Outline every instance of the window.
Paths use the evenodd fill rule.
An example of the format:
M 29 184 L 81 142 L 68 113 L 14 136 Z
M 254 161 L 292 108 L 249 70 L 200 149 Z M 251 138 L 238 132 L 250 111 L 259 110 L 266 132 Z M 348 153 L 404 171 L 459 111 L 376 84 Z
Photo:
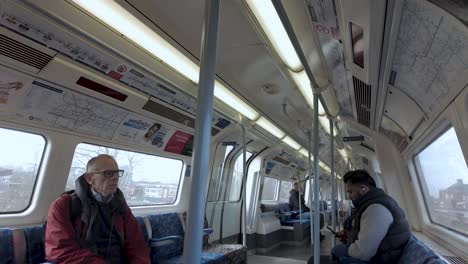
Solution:
M 44 151 L 46 143 L 45 138 L 39 135 L 0 128 L 0 140 L 1 144 L 0 155 L 0 213 L 4 213 L 19 212 L 25 210 L 29 205 Z
M 289 200 L 290 192 L 292 188 L 293 184 L 291 181 L 281 181 L 280 187 L 279 198 L 280 201 L 284 201 L 288 202 Z
M 224 157 L 219 167 L 213 167 L 210 181 L 209 185 L 208 196 L 208 202 L 211 202 L 220 200 L 221 193 L 223 180 L 223 175 L 225 166 L 228 156 L 232 151 L 234 148 L 234 146 L 228 145 L 225 149 L 224 153 Z
M 429 211 L 429 215 L 432 222 L 446 227 L 464 234 L 468 236 L 468 168 L 456 135 L 454 128 L 450 128 L 422 151 L 416 155 L 414 159 L 418 173 L 420 177 L 426 204 Z
M 263 187 L 262 196 L 262 200 L 276 200 L 277 189 L 278 185 L 278 179 L 267 177 L 265 177 Z
M 76 179 L 85 172 L 86 165 L 89 159 L 100 154 L 107 154 L 113 156 L 116 160 L 120 169 L 124 169 L 124 176 L 119 179 L 119 188 L 124 193 L 128 206 L 142 206 L 172 204 L 175 203 L 181 179 L 181 175 L 183 163 L 179 160 L 140 153 L 100 146 L 81 143 L 76 148 L 66 186 L 66 190 L 74 189 Z
M 232 173 L 231 180 L 231 184 L 229 196 L 229 201 L 237 201 L 240 199 L 242 182 L 243 176 L 243 154 L 241 153 L 236 159 Z M 246 154 L 246 163 L 248 160 L 252 155 L 252 153 L 248 152 Z
M 350 24 L 351 32 L 351 37 L 352 49 L 353 59 L 354 63 L 361 67 L 362 68 L 364 68 L 364 37 L 364 32 L 363 28 L 351 22 Z

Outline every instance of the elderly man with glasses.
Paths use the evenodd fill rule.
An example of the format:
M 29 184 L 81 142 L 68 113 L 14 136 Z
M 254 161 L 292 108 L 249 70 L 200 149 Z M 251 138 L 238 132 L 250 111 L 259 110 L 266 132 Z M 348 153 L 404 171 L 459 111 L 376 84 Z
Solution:
M 108 155 L 100 155 L 89 160 L 87 164 L 86 173 L 80 176 L 75 182 L 75 190 L 62 195 L 53 202 L 48 213 L 45 235 L 45 247 L 46 259 L 51 262 L 60 263 L 90 263 L 94 264 L 109 263 L 150 263 L 149 252 L 138 223 L 128 207 L 123 194 L 118 187 L 119 177 L 123 176 L 124 171 L 119 169 L 117 163 L 113 157 Z

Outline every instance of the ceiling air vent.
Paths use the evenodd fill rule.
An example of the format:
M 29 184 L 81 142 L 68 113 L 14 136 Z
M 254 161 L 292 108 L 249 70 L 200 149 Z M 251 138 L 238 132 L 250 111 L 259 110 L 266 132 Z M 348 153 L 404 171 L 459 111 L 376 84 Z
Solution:
M 353 82 L 355 99 L 357 116 L 358 122 L 370 128 L 371 112 L 371 86 L 367 84 L 359 79 L 353 76 Z
M 39 70 L 43 69 L 50 61 L 54 57 L 38 50 L 28 46 L 5 35 L 0 33 L 0 55 L 4 56 L 22 63 Z
M 142 109 L 155 114 L 162 117 L 169 119 L 178 123 L 189 127 L 194 129 L 195 127 L 195 120 L 194 118 L 181 113 L 177 111 L 162 104 L 152 100 L 148 100 L 146 104 L 144 105 Z M 219 129 L 213 128 L 211 130 L 211 135 L 213 136 L 219 133 L 220 131 Z
M 273 160 L 281 163 L 285 165 L 289 165 L 290 163 L 290 162 L 284 159 L 277 156 L 278 157 L 274 157 Z
M 153 100 L 148 100 L 148 102 L 144 105 L 142 109 L 171 120 L 189 127 L 194 129 L 195 125 L 195 120 L 194 118 L 181 113 Z

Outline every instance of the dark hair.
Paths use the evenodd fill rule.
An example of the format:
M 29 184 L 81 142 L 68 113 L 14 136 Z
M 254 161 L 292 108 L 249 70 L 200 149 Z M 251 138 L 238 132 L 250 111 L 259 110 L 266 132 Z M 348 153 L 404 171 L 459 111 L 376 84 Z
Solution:
M 376 183 L 366 170 L 353 170 L 355 171 L 350 171 L 345 174 L 342 180 L 346 183 L 350 182 L 352 184 L 364 184 L 369 187 L 373 188 L 377 188 Z

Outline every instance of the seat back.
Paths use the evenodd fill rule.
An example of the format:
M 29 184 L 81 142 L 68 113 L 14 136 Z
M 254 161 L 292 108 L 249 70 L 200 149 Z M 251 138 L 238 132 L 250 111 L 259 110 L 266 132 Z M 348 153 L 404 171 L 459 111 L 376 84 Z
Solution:
M 45 250 L 43 238 L 44 236 L 44 230 L 42 226 L 36 226 L 32 227 L 28 227 L 23 229 L 24 232 L 26 248 L 25 263 L 29 264 L 33 264 L 45 262 Z
M 13 237 L 13 233 L 11 229 L 7 228 L 1 228 L 0 231 L 0 264 L 13 264 L 14 262 L 14 256 Z
M 147 216 L 151 226 L 152 238 L 155 239 L 159 239 L 172 236 L 180 236 L 183 238 L 180 240 L 175 240 L 165 245 L 161 245 L 157 247 L 151 247 L 151 251 L 150 253 L 152 262 L 156 262 L 157 264 L 158 259 L 164 258 L 168 258 L 173 256 L 182 255 L 183 245 L 184 230 L 178 214 L 174 212 L 168 212 L 152 215 Z
M 45 262 L 45 255 L 43 239 L 43 230 L 42 226 L 34 226 L 22 229 L 0 228 L 0 264 L 13 264 L 20 263 L 33 264 Z
M 402 253 L 399 260 L 398 264 L 416 264 L 437 263 L 446 263 L 438 257 L 433 251 L 422 242 L 412 235 L 409 240 Z

